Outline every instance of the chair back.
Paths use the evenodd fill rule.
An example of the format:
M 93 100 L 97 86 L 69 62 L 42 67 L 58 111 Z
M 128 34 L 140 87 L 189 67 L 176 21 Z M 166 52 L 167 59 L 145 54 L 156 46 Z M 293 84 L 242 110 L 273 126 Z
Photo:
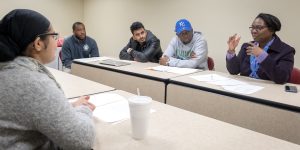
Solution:
M 288 82 L 296 84 L 300 84 L 300 69 L 294 67 L 291 74 L 290 81 Z
M 57 41 L 57 47 L 62 47 L 64 42 L 64 38 L 59 38 Z
M 210 70 L 214 70 L 214 60 L 210 57 L 209 56 L 207 60 L 208 66 L 209 71 Z

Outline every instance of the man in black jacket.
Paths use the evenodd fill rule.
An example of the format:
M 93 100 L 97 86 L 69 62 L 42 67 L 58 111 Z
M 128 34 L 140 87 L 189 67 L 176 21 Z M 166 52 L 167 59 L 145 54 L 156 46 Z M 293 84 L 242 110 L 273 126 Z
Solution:
M 142 23 L 138 22 L 134 22 L 130 27 L 130 29 L 133 35 L 130 39 L 129 43 L 122 49 L 119 55 L 120 60 L 121 59 L 138 61 L 139 62 L 148 62 L 148 61 L 157 63 L 162 55 L 162 52 L 160 44 L 160 40 L 150 31 L 145 29 Z

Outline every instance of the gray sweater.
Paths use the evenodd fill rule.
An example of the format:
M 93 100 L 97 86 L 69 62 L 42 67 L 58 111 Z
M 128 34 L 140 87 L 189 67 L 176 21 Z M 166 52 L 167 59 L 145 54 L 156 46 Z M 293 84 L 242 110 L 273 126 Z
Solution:
M 201 32 L 194 31 L 193 37 L 191 41 L 191 42 L 187 44 L 183 44 L 179 38 L 177 36 L 172 39 L 164 53 L 164 55 L 168 56 L 170 58 L 169 65 L 169 66 L 176 67 L 189 68 L 208 69 L 207 58 L 208 52 L 207 43 L 203 36 Z M 191 56 L 192 52 L 196 54 L 196 58 L 191 58 Z
M 35 59 L 27 57 L 18 57 L 13 61 L 5 63 L 0 63 L 0 149 L 20 149 L 24 150 L 31 149 L 55 149 L 58 147 L 65 149 L 90 149 L 92 146 L 94 138 L 94 125 L 92 119 L 92 112 L 88 107 L 82 106 L 74 108 L 67 100 L 59 85 L 49 71 Z

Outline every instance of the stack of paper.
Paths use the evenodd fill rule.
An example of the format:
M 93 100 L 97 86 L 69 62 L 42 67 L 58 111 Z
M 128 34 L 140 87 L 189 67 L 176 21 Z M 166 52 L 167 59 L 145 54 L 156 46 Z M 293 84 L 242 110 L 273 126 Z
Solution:
M 241 94 L 251 94 L 263 89 L 265 87 L 258 86 L 247 84 L 246 85 L 242 85 L 228 86 L 222 86 L 225 90 Z
M 195 79 L 199 81 L 205 82 L 209 82 L 222 81 L 224 81 L 230 79 L 216 74 L 206 74 L 208 75 L 204 75 L 190 76 L 190 77 Z
M 96 107 L 96 108 L 93 113 L 93 116 L 105 122 L 112 123 L 118 122 L 124 120 L 129 119 L 130 117 L 129 105 L 127 99 L 122 96 L 119 95 L 114 93 L 100 93 L 102 94 L 98 94 L 90 96 L 90 98 L 89 102 L 93 103 Z M 152 109 L 151 108 L 151 113 L 156 111 Z
M 129 108 L 128 101 L 123 97 L 117 94 L 111 93 L 103 93 L 99 94 L 90 96 L 90 98 L 89 102 L 93 103 L 96 107 L 96 108 L 93 113 L 94 116 L 102 121 L 111 123 L 127 119 L 129 118 Z
M 180 74 L 188 74 L 193 73 L 197 71 L 202 71 L 198 69 L 184 68 L 172 67 L 159 65 L 159 66 L 147 68 L 148 69 L 154 70 L 157 71 L 166 72 Z
M 264 87 L 259 86 L 251 85 L 245 82 L 240 81 L 215 74 L 209 74 L 205 75 L 189 76 L 192 78 L 199 81 L 221 86 L 223 88 L 228 91 L 241 94 L 251 94 L 256 92 L 264 88 Z

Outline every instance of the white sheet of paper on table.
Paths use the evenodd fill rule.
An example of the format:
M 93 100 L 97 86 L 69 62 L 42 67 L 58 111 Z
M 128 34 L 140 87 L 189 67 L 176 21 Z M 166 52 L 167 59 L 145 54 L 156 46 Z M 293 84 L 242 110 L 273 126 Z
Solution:
M 205 82 L 207 83 L 221 86 L 222 88 L 226 90 L 234 93 L 245 94 L 251 94 L 263 89 L 264 87 L 253 85 L 251 85 L 246 82 L 244 82 L 237 80 L 221 76 L 222 75 L 212 74 L 206 74 L 208 75 L 204 75 L 190 76 L 190 77 L 198 81 Z
M 208 82 L 223 81 L 230 80 L 230 78 L 224 77 L 220 75 L 214 74 L 206 74 L 208 75 L 204 75 L 190 76 L 190 77 L 196 80 L 203 82 Z
M 89 101 L 95 105 L 96 105 L 96 108 L 93 113 L 93 116 L 105 122 L 112 123 L 113 123 L 124 120 L 129 119 L 130 117 L 129 105 L 127 99 L 122 96 L 118 94 L 112 93 L 102 93 L 100 94 L 92 95 Z M 156 111 L 152 109 L 151 108 L 151 113 Z
M 89 102 L 93 103 L 96 107 L 119 101 L 128 101 L 124 97 L 114 93 L 103 93 L 99 94 L 91 95 L 90 98 Z
M 243 85 L 227 86 L 222 86 L 224 89 L 235 93 L 244 94 L 251 94 L 263 89 L 264 87 L 254 85 L 246 84 L 247 85 Z
M 240 85 L 244 85 L 248 84 L 248 83 L 232 79 L 228 79 L 230 80 L 221 80 L 217 81 L 207 82 L 208 83 L 217 85 L 226 86 Z
M 97 118 L 105 122 L 111 123 L 126 119 L 128 119 L 130 114 L 129 113 L 129 109 L 128 102 L 126 101 L 116 101 L 118 102 L 111 103 L 103 106 L 99 106 L 94 110 L 93 115 Z
M 156 71 L 165 72 L 173 73 L 178 74 L 188 74 L 193 73 L 197 71 L 201 71 L 203 70 L 196 69 L 186 68 L 172 67 L 159 65 L 159 66 L 149 68 Z

